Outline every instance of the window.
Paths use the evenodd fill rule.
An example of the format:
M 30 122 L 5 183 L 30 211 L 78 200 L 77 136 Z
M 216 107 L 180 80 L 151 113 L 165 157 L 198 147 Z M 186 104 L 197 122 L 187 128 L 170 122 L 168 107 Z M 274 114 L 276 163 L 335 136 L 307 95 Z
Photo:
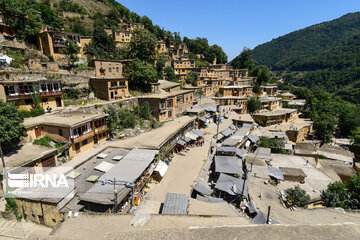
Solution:
M 48 91 L 52 91 L 53 89 L 53 88 L 52 84 L 47 84 L 48 88 Z
M 113 87 L 117 86 L 117 82 L 111 82 L 111 87 Z
M 41 91 L 45 92 L 46 90 L 47 92 L 46 84 L 41 84 Z
M 112 71 L 112 68 L 110 66 L 109 68 L 109 73 L 113 72 Z
M 119 67 L 116 67 L 116 72 L 119 73 Z
M 88 140 L 86 139 L 82 141 L 82 146 L 83 146 L 87 144 L 88 144 Z
M 53 217 L 52 219 L 53 223 L 56 223 L 56 221 Z
M 5 86 L 5 89 L 6 95 L 11 95 L 15 94 L 15 87 L 13 86 Z
M 58 83 L 54 83 L 53 85 L 54 89 L 54 91 L 58 91 L 59 90 L 59 86 Z
M 63 133 L 62 129 L 59 129 L 59 135 L 62 136 L 63 136 Z

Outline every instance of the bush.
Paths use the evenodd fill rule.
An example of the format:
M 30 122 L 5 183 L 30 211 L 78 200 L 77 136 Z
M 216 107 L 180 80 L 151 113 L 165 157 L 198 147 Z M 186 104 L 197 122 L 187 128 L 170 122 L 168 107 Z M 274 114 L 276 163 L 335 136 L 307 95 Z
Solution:
M 119 125 L 123 128 L 134 128 L 136 125 L 136 118 L 134 114 L 128 109 L 123 109 L 118 112 L 119 119 Z
M 55 148 L 59 148 L 65 145 L 65 144 L 60 142 L 56 142 L 55 144 Z
M 289 188 L 285 190 L 285 191 L 295 206 L 302 207 L 304 207 L 310 203 L 310 195 L 307 194 L 305 190 L 304 190 L 298 186 L 295 186 L 295 188 Z
M 64 99 L 78 99 L 80 94 L 80 90 L 75 88 L 67 88 L 66 90 L 65 88 L 63 95 Z
M 271 152 L 274 153 L 280 153 L 284 154 L 286 153 L 285 148 L 285 143 L 283 139 L 277 139 L 262 137 L 259 144 L 260 147 L 269 148 L 271 148 Z
M 18 212 L 18 207 L 14 198 L 10 197 L 11 198 L 6 198 L 6 202 L 5 209 L 7 211 L 13 211 L 17 219 L 17 220 L 21 220 L 22 217 L 21 216 Z
M 145 102 L 141 108 L 140 109 L 140 116 L 142 119 L 149 120 L 151 115 L 151 111 L 150 106 L 148 102 Z
M 48 136 L 44 136 L 44 137 L 36 139 L 33 142 L 33 144 L 47 147 L 51 147 L 50 143 L 51 141 L 51 140 Z
M 19 112 L 22 118 L 27 118 L 39 116 L 45 114 L 45 113 L 44 109 L 40 107 L 40 108 L 31 109 L 30 111 L 24 110 L 19 110 Z

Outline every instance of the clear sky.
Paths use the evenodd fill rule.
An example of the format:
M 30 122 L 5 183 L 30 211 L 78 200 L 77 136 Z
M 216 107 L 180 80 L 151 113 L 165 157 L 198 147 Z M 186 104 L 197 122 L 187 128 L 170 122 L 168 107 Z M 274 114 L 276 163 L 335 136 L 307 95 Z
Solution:
M 296 30 L 315 24 L 337 18 L 345 14 L 352 12 L 360 11 L 360 0 L 250 0 L 246 1 L 242 0 L 184 0 L 180 1 L 172 0 L 116 0 L 131 10 L 141 15 L 147 15 L 153 22 L 153 23 L 173 32 L 180 32 L 182 37 L 186 36 L 190 38 L 201 37 L 205 37 L 209 40 L 209 44 L 217 44 L 221 46 L 229 57 L 229 61 L 239 54 L 244 47 L 254 48 L 259 44 L 267 42 L 275 38 Z

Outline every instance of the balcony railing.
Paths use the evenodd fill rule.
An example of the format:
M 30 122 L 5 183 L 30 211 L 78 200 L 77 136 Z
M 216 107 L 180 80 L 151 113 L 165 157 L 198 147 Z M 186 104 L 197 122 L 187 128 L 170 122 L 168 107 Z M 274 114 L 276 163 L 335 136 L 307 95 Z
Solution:
M 19 93 L 17 94 L 12 95 L 8 95 L 5 97 L 9 100 L 27 99 L 30 99 L 31 97 L 31 93 Z M 40 95 L 42 97 L 61 96 L 63 94 L 62 91 L 52 91 L 50 92 L 41 92 Z
M 96 132 L 92 131 L 88 133 L 77 137 L 75 138 L 73 138 L 73 142 L 76 143 L 80 142 L 84 140 L 94 136 L 96 134 L 94 133 Z

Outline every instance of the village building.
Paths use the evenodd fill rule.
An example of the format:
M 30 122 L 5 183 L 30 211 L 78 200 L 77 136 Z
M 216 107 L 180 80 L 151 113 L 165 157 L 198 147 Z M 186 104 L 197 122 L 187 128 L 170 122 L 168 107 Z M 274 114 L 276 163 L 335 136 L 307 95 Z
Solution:
M 148 102 L 150 106 L 152 114 L 158 121 L 166 121 L 174 118 L 178 115 L 183 113 L 185 110 L 193 105 L 194 96 L 193 95 L 193 91 L 189 90 L 179 90 L 181 91 L 165 92 L 147 96 L 139 97 L 138 100 L 140 107 L 146 102 Z
M 270 111 L 279 109 L 282 105 L 282 99 L 280 98 L 274 97 L 262 96 L 264 97 L 260 97 L 260 99 L 261 105 L 259 109 L 260 111 L 264 110 L 268 110 Z
M 123 47 L 125 44 L 130 42 L 132 37 L 132 35 L 130 31 L 122 30 L 115 30 L 113 34 L 114 40 L 116 43 L 116 47 Z
M 58 31 L 52 30 L 50 26 L 43 25 L 41 28 L 40 33 L 37 34 L 37 42 L 39 50 L 44 54 L 48 56 L 52 56 L 55 60 L 59 58 L 65 56 L 63 55 L 65 54 L 61 53 L 61 50 L 66 48 L 65 43 L 67 39 L 70 39 L 76 41 L 76 42 L 81 49 L 81 39 L 79 34 L 74 33 L 70 33 L 62 31 Z M 86 42 L 89 40 L 82 39 Z M 85 44 L 84 42 L 83 45 Z
M 225 106 L 229 105 L 233 105 L 238 107 L 237 113 L 242 114 L 247 113 L 247 97 L 245 96 L 227 96 L 225 97 L 214 97 L 211 99 L 215 100 L 218 105 L 225 105 Z
M 183 43 L 180 44 L 172 42 L 169 47 L 168 49 L 170 58 L 176 61 L 177 59 L 181 58 L 186 54 L 189 52 L 188 49 L 187 45 Z
M 167 53 L 168 51 L 168 49 L 165 42 L 163 41 L 159 41 L 158 40 L 156 49 L 159 54 L 163 53 Z
M 255 122 L 253 118 L 252 118 L 250 114 L 241 114 L 233 113 L 231 114 L 231 118 L 233 122 L 233 124 L 237 127 L 241 127 L 245 124 L 254 124 Z
M 285 93 L 280 93 L 280 95 L 283 99 L 283 102 L 292 102 L 294 99 L 295 95 L 289 92 L 283 92 Z
M 49 167 L 54 167 L 58 165 L 57 150 L 56 148 L 50 148 L 38 145 L 35 145 L 31 143 L 28 143 L 21 145 L 14 149 L 4 154 L 5 167 L 10 168 L 17 168 L 24 167 L 29 172 L 33 173 L 38 172 L 42 172 L 42 168 Z M 1 163 L 0 167 L 1 177 L 1 181 L 2 179 L 3 169 L 3 165 Z
M 254 114 L 253 115 L 254 120 L 259 124 L 263 126 L 278 124 L 282 124 L 282 123 L 294 121 L 298 116 L 297 111 L 296 109 L 291 109 L 281 108 L 283 109 L 279 109 L 270 111 L 261 111 Z
M 34 91 L 40 94 L 40 106 L 45 109 L 49 107 L 53 109 L 60 108 L 64 108 L 63 98 L 62 85 L 60 80 L 50 80 L 46 78 L 41 79 L 23 79 L 20 81 L 10 80 L 0 81 L 0 100 L 11 102 L 15 103 L 19 108 L 24 110 L 28 110 L 32 109 L 33 105 L 33 101 L 32 96 L 34 95 Z
M 144 29 L 144 25 L 140 23 L 136 23 L 130 22 L 132 23 L 124 23 L 126 22 L 122 23 L 121 22 L 120 26 L 122 30 L 130 32 L 136 29 Z
M 195 60 L 190 59 L 186 57 L 181 57 L 178 59 L 173 61 L 174 74 L 176 75 L 179 81 L 184 82 L 185 82 L 187 74 L 195 70 Z
M 198 86 L 186 85 L 182 88 L 185 90 L 190 90 L 194 92 L 196 94 L 202 93 L 202 96 L 207 97 L 211 96 L 213 95 L 215 91 L 215 87 L 214 87 L 211 85 L 204 85 Z
M 262 95 L 275 96 L 277 93 L 278 86 L 276 85 L 269 85 L 265 86 L 261 86 L 260 89 L 259 95 L 262 96 Z
M 123 76 L 123 71 L 124 65 L 122 61 L 108 60 L 95 60 L 95 77 L 90 79 L 91 85 L 94 91 L 96 97 L 109 101 L 114 100 L 126 98 L 130 97 L 128 86 L 128 79 Z
M 248 85 L 244 86 L 238 85 L 239 86 L 231 85 L 233 86 L 229 85 L 228 86 L 224 86 L 220 87 L 219 92 L 220 92 L 222 96 L 226 97 L 231 96 L 248 96 L 252 95 L 252 93 L 253 87 Z
M 44 136 L 47 136 L 51 139 L 58 142 L 68 143 L 69 147 L 69 155 L 72 159 L 77 153 L 91 149 L 94 145 L 106 140 L 108 136 L 108 129 L 106 125 L 107 115 L 102 113 L 88 113 L 77 111 L 73 112 L 62 112 L 25 119 L 24 124 L 27 134 L 27 139 L 31 141 Z
M 80 54 L 85 54 L 85 47 L 91 42 L 92 38 L 91 36 L 80 36 Z
M 261 129 L 265 131 L 276 132 L 281 132 L 286 133 L 286 134 L 290 141 L 297 143 L 302 142 L 307 136 L 313 132 L 313 121 L 311 121 L 311 119 L 298 118 L 293 121 L 285 122 L 281 124 L 273 125 L 266 127 L 265 127 Z

